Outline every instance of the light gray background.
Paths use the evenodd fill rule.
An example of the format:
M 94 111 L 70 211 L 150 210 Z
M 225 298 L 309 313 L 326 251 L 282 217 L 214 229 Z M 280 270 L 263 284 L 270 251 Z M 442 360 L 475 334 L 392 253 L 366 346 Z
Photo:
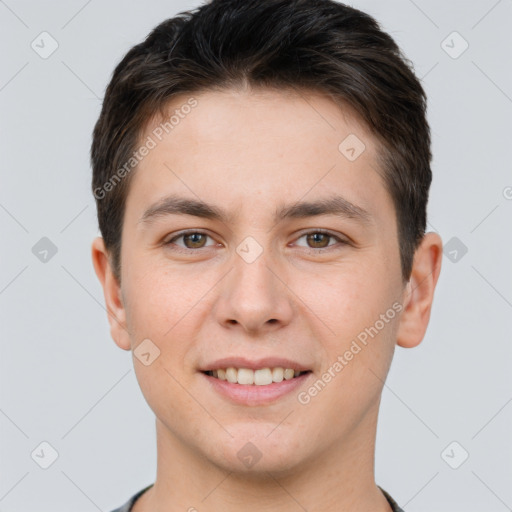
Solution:
M 155 479 L 156 453 L 153 415 L 137 386 L 130 353 L 118 349 L 110 337 L 102 292 L 91 265 L 90 244 L 97 231 L 94 200 L 90 190 L 89 150 L 93 125 L 99 113 L 103 94 L 115 65 L 131 46 L 141 41 L 154 26 L 180 11 L 200 5 L 195 1 L 65 1 L 0 0 L 0 39 L 2 50 L 0 73 L 1 133 L 0 243 L 1 384 L 0 407 L 0 512 L 112 510 Z M 499 512 L 512 509 L 512 348 L 509 322 L 512 311 L 512 178 L 510 152 L 512 128 L 512 1 L 362 0 L 352 4 L 374 15 L 399 43 L 421 77 L 429 97 L 429 118 L 433 134 L 434 176 L 429 207 L 430 230 L 438 231 L 446 244 L 454 236 L 469 249 L 466 253 L 445 255 L 428 334 L 418 349 L 398 349 L 383 393 L 376 452 L 376 480 L 409 512 Z M 57 450 L 59 458 L 47 469 L 42 469 L 30 455 L 44 440 Z M 44 60 L 30 46 L 42 31 L 48 31 L 60 47 Z M 447 54 L 440 44 L 455 30 L 469 43 L 469 48 L 456 59 Z M 56 245 L 58 252 L 44 264 L 32 253 L 33 246 L 44 236 Z M 452 55 L 463 49 L 463 40 L 451 35 L 446 42 Z M 464 449 L 470 456 L 457 470 L 449 467 L 460 461 Z M 459 443 L 453 451 L 440 455 L 453 440 Z

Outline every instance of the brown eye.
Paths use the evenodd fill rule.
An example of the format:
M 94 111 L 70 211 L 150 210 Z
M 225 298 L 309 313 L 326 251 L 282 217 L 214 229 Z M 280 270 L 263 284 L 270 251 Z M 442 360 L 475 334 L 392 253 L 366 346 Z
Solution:
M 306 235 L 307 241 L 311 248 L 323 248 L 329 246 L 329 240 L 332 236 L 325 233 L 320 232 L 311 233 Z
M 296 245 L 305 249 L 317 249 L 320 254 L 323 249 L 328 250 L 339 248 L 341 248 L 349 243 L 345 239 L 323 230 L 317 230 L 305 233 L 300 236 L 295 243 Z M 305 242 L 299 242 L 305 239 Z
M 185 246 L 186 244 L 187 248 L 199 248 L 203 247 L 205 243 L 206 237 L 204 234 L 200 233 L 191 233 L 193 234 L 184 235 Z M 187 241 L 189 241 L 191 245 L 187 245 Z
M 165 245 L 175 245 L 180 248 L 187 249 L 200 249 L 206 247 L 210 247 L 206 245 L 207 238 L 211 238 L 205 233 L 199 232 L 189 232 L 187 233 L 183 233 L 169 240 Z M 175 242 L 182 240 L 184 241 L 181 243 L 177 243 Z

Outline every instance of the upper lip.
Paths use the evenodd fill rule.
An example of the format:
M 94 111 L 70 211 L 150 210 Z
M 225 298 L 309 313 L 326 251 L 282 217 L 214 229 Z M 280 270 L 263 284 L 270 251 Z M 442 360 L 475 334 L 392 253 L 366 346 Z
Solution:
M 218 359 L 200 368 L 200 371 L 211 371 L 219 369 L 225 369 L 230 367 L 239 368 L 237 369 L 244 368 L 255 370 L 266 368 L 272 368 L 281 367 L 284 369 L 292 369 L 298 371 L 308 371 L 312 368 L 298 362 L 283 358 L 273 357 L 268 357 L 250 360 L 243 357 L 227 357 L 225 358 Z

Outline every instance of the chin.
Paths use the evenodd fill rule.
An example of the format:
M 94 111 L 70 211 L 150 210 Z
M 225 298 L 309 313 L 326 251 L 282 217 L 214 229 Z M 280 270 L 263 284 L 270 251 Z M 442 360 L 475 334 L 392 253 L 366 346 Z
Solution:
M 227 429 L 235 436 L 227 442 L 219 443 L 220 450 L 213 454 L 212 462 L 224 470 L 246 476 L 253 475 L 268 479 L 268 473 L 285 475 L 290 472 L 294 472 L 303 464 L 307 454 L 304 450 L 305 445 L 300 439 L 294 440 L 286 431 L 278 432 L 279 426 L 276 430 L 276 425 L 265 424 L 258 429 L 252 428 L 246 428 L 236 431 L 236 429 Z

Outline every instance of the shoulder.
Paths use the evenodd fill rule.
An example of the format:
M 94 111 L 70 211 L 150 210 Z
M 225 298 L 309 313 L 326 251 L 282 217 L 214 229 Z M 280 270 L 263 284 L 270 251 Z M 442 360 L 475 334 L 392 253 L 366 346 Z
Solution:
M 392 508 L 393 512 L 406 512 L 401 508 L 400 508 L 396 502 L 391 496 L 391 495 L 384 490 L 384 489 L 379 486 L 378 485 L 379 488 L 383 493 Z
M 112 511 L 113 512 L 130 512 L 136 500 L 147 490 L 154 485 L 152 484 L 151 484 L 139 491 L 131 497 L 130 496 L 129 500 L 120 507 Z

